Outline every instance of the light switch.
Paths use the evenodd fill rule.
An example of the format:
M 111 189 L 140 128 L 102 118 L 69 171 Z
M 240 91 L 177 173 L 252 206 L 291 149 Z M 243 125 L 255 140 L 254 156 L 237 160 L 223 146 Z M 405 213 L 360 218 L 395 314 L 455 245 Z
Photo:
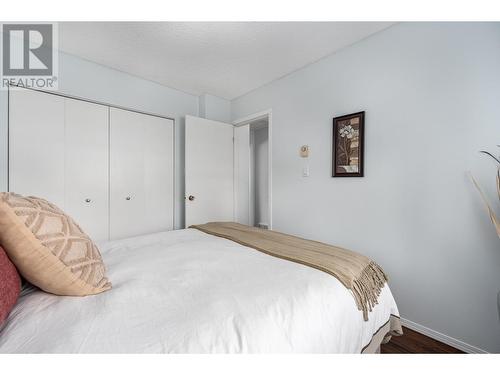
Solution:
M 305 166 L 303 167 L 302 176 L 305 177 L 309 177 L 309 166 Z

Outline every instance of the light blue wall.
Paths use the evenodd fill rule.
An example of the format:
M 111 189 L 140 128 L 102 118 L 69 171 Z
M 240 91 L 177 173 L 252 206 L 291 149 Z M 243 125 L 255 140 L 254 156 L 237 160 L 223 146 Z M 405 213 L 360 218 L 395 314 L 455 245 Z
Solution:
M 410 23 L 396 25 L 318 62 L 232 101 L 232 120 L 272 108 L 273 212 L 274 229 L 351 248 L 375 259 L 389 274 L 391 287 L 403 317 L 469 344 L 494 352 L 500 352 L 500 326 L 496 295 L 500 289 L 500 242 L 466 173 L 471 169 L 487 190 L 492 202 L 496 203 L 494 188 L 495 165 L 477 153 L 481 149 L 495 150 L 500 141 L 500 24 Z M 331 178 L 332 117 L 362 110 L 366 111 L 366 178 Z M 299 156 L 299 146 L 310 145 L 310 178 L 301 177 L 302 162 Z
M 59 92 L 65 94 L 83 98 L 170 117 L 175 119 L 175 152 L 176 162 L 175 179 L 176 183 L 175 228 L 183 228 L 184 220 L 184 121 L 185 115 L 198 115 L 198 97 L 188 94 L 115 70 L 69 55 L 62 53 L 59 56 Z M 7 188 L 7 95 L 5 91 L 0 91 L 0 189 L 4 192 Z

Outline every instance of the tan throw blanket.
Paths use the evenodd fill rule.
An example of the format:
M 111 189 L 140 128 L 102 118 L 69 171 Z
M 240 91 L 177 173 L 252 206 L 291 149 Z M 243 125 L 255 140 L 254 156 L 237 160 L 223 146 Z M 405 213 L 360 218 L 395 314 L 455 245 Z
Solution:
M 312 267 L 325 272 L 335 277 L 348 289 L 352 291 L 358 310 L 363 312 L 364 321 L 368 321 L 368 313 L 376 304 L 382 288 L 388 280 L 380 266 L 365 256 L 346 249 L 269 230 L 265 230 L 231 222 L 214 222 L 201 225 L 194 225 L 190 227 L 197 229 L 206 233 L 231 240 L 273 256 Z

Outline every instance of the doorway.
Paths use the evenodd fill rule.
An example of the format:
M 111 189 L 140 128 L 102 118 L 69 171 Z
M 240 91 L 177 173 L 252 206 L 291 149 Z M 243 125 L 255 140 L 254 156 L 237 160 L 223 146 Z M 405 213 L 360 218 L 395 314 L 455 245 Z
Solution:
M 268 194 L 269 190 L 268 181 L 268 149 L 269 145 L 268 128 L 268 119 L 266 118 L 257 120 L 249 124 L 250 126 L 250 217 L 250 224 L 257 227 L 265 229 L 269 229 L 268 211 L 269 213 L 268 202 Z
M 229 124 L 186 115 L 185 160 L 185 225 L 202 224 L 211 221 L 235 221 L 239 223 L 268 229 L 272 229 L 272 209 L 271 138 L 272 122 L 271 111 L 266 111 Z
M 272 125 L 271 110 L 255 114 L 233 122 L 236 128 L 236 140 L 235 147 L 241 150 L 246 144 L 249 152 L 236 152 L 235 155 L 240 155 L 239 160 L 240 166 L 248 163 L 249 169 L 236 167 L 235 176 L 238 181 L 235 186 L 235 205 L 236 209 L 235 216 L 239 222 L 264 229 L 272 229 L 272 203 L 271 144 L 271 129 Z M 239 134 L 246 134 L 242 138 Z M 237 160 L 234 165 L 239 165 Z

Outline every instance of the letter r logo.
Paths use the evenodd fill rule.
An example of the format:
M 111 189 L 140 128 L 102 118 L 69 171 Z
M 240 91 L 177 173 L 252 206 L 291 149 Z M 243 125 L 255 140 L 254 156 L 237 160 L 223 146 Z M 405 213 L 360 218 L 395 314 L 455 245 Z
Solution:
M 3 76 L 53 76 L 53 26 L 50 24 L 4 24 L 2 29 L 3 35 Z

